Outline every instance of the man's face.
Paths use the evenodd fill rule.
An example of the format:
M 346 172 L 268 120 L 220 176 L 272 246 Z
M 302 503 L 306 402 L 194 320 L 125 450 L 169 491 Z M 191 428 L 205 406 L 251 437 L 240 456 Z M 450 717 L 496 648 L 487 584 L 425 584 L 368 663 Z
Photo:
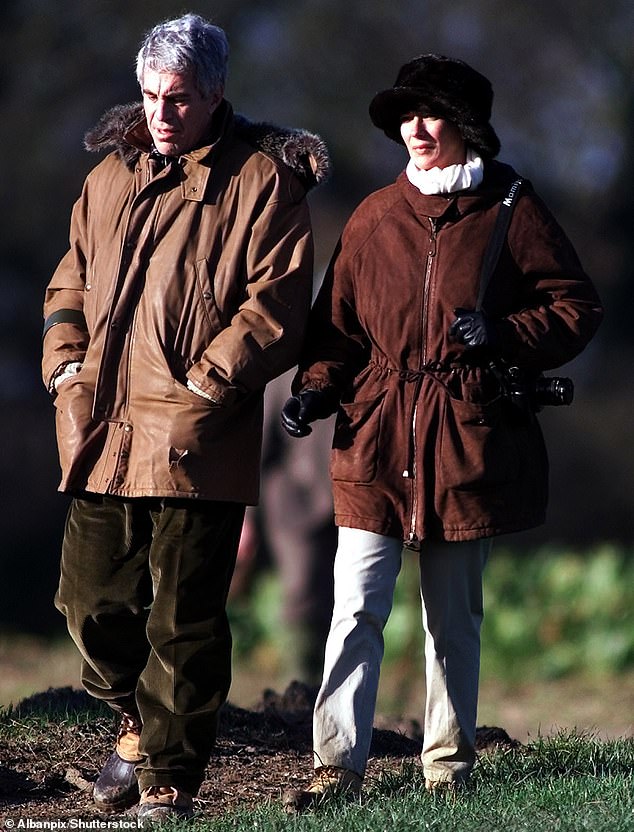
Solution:
M 147 68 L 143 75 L 142 91 L 146 120 L 156 148 L 162 154 L 168 156 L 178 156 L 188 152 L 197 146 L 209 126 L 212 114 L 222 99 L 223 91 L 219 90 L 204 98 L 198 90 L 190 73 L 158 72 Z

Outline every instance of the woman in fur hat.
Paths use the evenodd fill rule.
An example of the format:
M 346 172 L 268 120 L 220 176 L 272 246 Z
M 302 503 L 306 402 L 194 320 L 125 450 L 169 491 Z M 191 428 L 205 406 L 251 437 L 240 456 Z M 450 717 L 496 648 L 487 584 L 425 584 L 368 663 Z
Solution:
M 572 360 L 591 339 L 603 316 L 599 299 L 566 236 L 531 186 L 510 167 L 494 160 L 501 145 L 489 121 L 493 96 L 490 82 L 464 62 L 437 55 L 422 55 L 403 66 L 393 87 L 377 94 L 369 105 L 372 122 L 409 152 L 407 167 L 394 183 L 367 197 L 348 221 L 313 311 L 292 398 L 286 403 L 281 419 L 292 436 L 307 435 L 311 422 L 337 411 L 331 466 L 339 543 L 335 566 L 335 607 L 327 645 L 323 679 L 314 710 L 314 779 L 306 788 L 285 793 L 284 802 L 289 811 L 302 810 L 334 790 L 358 795 L 368 758 L 385 629 L 404 546 L 418 551 L 425 645 L 426 698 L 422 760 L 428 790 L 465 784 L 474 764 L 482 608 L 482 575 L 493 537 L 543 523 L 547 498 L 547 461 L 536 413 L 542 403 L 568 403 L 569 391 L 563 381 L 539 379 L 542 372 Z M 509 226 L 494 233 L 499 215 Z

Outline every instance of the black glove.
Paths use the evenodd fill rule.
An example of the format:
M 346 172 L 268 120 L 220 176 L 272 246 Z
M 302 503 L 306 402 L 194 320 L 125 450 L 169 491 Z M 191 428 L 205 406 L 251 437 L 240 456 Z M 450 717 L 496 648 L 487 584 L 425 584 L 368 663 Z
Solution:
M 318 419 L 326 418 L 336 411 L 336 404 L 332 395 L 329 391 L 319 391 L 307 389 L 289 398 L 281 411 L 281 421 L 284 428 L 293 437 L 303 437 L 309 435 L 312 431 L 309 423 Z
M 454 310 L 456 317 L 449 329 L 449 336 L 458 342 L 464 344 L 467 349 L 488 346 L 495 346 L 498 340 L 496 331 L 492 323 L 483 311 L 471 311 L 460 308 Z

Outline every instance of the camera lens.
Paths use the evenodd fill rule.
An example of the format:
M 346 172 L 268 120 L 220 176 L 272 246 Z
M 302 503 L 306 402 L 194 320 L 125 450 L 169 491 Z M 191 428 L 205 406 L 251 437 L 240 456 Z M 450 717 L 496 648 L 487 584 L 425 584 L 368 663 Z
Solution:
M 540 405 L 553 406 L 571 405 L 574 395 L 574 386 L 573 382 L 570 378 L 560 377 L 545 378 L 541 377 L 536 382 L 535 390 L 537 400 Z

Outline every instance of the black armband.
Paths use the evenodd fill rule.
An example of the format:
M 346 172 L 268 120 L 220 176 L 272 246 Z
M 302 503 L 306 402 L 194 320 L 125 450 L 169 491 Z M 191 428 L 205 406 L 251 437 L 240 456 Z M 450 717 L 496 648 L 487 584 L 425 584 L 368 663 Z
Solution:
M 81 310 L 71 309 L 60 309 L 50 314 L 45 321 L 42 336 L 43 338 L 50 329 L 54 326 L 61 323 L 72 323 L 87 331 L 87 324 L 84 314 Z

